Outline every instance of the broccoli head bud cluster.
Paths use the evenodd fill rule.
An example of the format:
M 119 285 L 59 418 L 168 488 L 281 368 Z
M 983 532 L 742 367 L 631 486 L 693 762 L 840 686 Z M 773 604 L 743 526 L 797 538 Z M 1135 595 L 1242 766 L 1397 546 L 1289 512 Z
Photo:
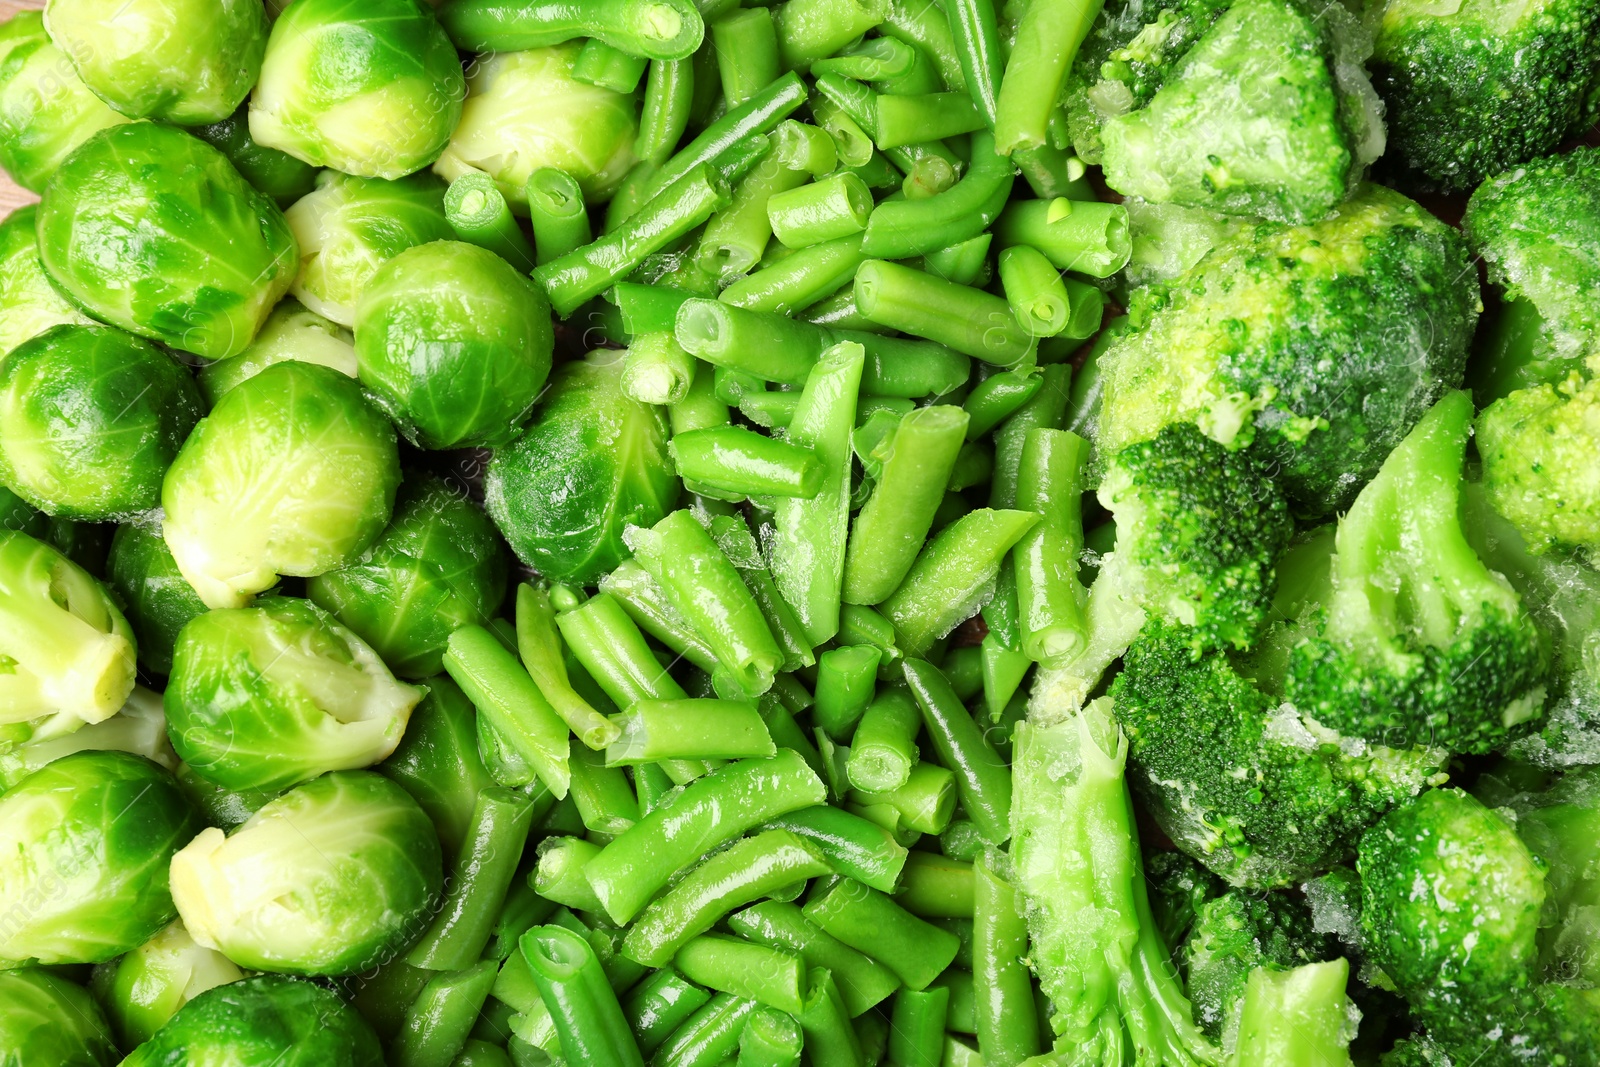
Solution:
M 1484 409 L 1478 420 L 1478 445 L 1483 464 L 1483 483 L 1494 508 L 1514 524 L 1535 553 L 1562 546 L 1577 546 L 1589 552 L 1600 550 L 1600 450 L 1600 380 L 1585 381 L 1575 372 L 1559 385 L 1542 384 L 1518 390 Z

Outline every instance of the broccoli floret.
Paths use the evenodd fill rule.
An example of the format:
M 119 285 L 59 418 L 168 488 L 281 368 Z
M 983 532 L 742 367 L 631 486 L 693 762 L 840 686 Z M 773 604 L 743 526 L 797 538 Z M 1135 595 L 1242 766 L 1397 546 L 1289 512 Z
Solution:
M 1176 844 L 1234 886 L 1284 886 L 1332 867 L 1351 853 L 1356 836 L 1391 806 L 1413 796 L 1436 779 L 1447 753 L 1426 747 L 1392 748 L 1342 736 L 1303 716 L 1272 692 L 1280 682 L 1262 657 L 1244 658 L 1216 652 L 1194 657 L 1191 638 L 1182 629 L 1157 620 L 1147 624 L 1124 658 L 1124 668 L 1111 687 L 1117 717 L 1128 737 L 1135 785 L 1160 826 Z
M 1443 398 L 1393 452 L 1338 525 L 1327 605 L 1316 613 L 1321 625 L 1292 650 L 1285 695 L 1299 710 L 1342 733 L 1392 745 L 1436 744 L 1458 753 L 1487 753 L 1502 744 L 1516 727 L 1538 716 L 1543 707 L 1546 660 L 1543 638 L 1508 581 L 1485 566 L 1466 537 L 1461 520 L 1461 473 L 1472 413 L 1469 395 L 1456 391 Z
M 1499 172 L 1549 152 L 1593 118 L 1590 96 L 1600 71 L 1595 59 L 1600 40 L 1600 9 L 1589 0 L 1472 0 L 1442 5 L 1431 0 L 1368 0 L 1367 18 L 1374 28 L 1373 82 L 1386 104 L 1389 142 L 1383 165 L 1402 186 L 1436 192 L 1462 191 Z
M 1477 423 L 1478 447 L 1483 463 L 1483 483 L 1493 507 L 1513 523 L 1536 554 L 1558 546 L 1579 546 L 1592 553 L 1600 549 L 1600 437 L 1600 379 L 1583 380 L 1576 371 L 1558 386 L 1543 384 L 1517 390 L 1483 410 Z
M 1460 235 L 1399 194 L 1371 185 L 1327 219 L 1306 227 L 1261 223 L 1216 248 L 1178 280 L 1146 292 L 1134 324 L 1099 361 L 1104 387 L 1096 448 L 1110 456 L 1132 443 L 1153 438 L 1169 423 L 1191 422 L 1224 447 L 1251 446 L 1281 473 L 1277 479 L 1300 511 L 1323 515 L 1344 506 L 1441 393 L 1460 384 L 1480 305 L 1475 276 Z
M 1589 987 L 1600 986 L 1600 878 L 1595 875 L 1600 869 L 1600 766 L 1572 770 L 1547 789 L 1516 795 L 1508 805 L 1517 815 L 1516 829 L 1521 838 L 1546 867 L 1545 925 L 1540 931 L 1540 964 L 1543 974 Z
M 1146 858 L 1146 879 L 1152 913 L 1164 944 L 1175 946 L 1182 944 L 1203 904 L 1224 892 L 1224 884 L 1191 857 L 1176 851 L 1151 852 Z
M 1127 446 L 1113 458 L 1099 488 L 1099 500 L 1116 515 L 1118 573 L 1129 583 L 1131 597 L 1149 613 L 1185 625 L 1196 640 L 1196 648 L 1249 646 L 1265 621 L 1273 586 L 1273 562 L 1293 534 L 1293 523 L 1283 496 L 1252 452 L 1232 452 L 1203 435 L 1192 423 L 1166 426 L 1156 437 Z

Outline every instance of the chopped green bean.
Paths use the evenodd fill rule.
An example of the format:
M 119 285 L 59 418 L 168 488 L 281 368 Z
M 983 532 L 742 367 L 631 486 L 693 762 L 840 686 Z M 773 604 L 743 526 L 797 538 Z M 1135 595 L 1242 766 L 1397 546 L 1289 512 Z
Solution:
M 634 152 L 642 160 L 658 168 L 670 157 L 686 129 L 694 93 L 694 72 L 692 60 L 686 58 L 673 60 L 655 59 L 651 61 Z
M 772 195 L 767 202 L 767 216 L 774 236 L 787 248 L 801 248 L 863 232 L 873 207 L 871 191 L 860 177 L 848 171 L 841 171 L 828 178 Z
M 763 1010 L 753 1014 L 747 1022 L 740 1038 L 737 1067 L 798 1067 L 801 1057 L 803 1038 L 800 1026 L 791 1014 L 769 1010 Z
M 463 968 L 436 974 L 407 1010 L 402 1028 L 390 1047 L 390 1062 L 399 1067 L 451 1067 L 463 1049 L 495 981 L 498 969 L 494 961 L 483 961 Z
M 781 58 L 785 69 L 805 71 L 816 60 L 835 54 L 852 41 L 879 25 L 888 15 L 888 0 L 790 0 L 777 8 L 776 21 Z
M 680 346 L 670 330 L 633 334 L 628 348 L 622 379 L 622 389 L 627 396 L 641 403 L 664 405 L 676 404 L 686 396 L 694 375 L 695 359 Z
M 1075 271 L 1099 278 L 1108 277 L 1127 264 L 1131 251 L 1126 209 L 1122 205 L 1057 198 L 1053 200 L 1024 200 L 1013 203 L 1000 214 L 993 230 L 1001 249 L 1023 244 L 1035 248 L 1059 269 Z
M 534 927 L 522 938 L 521 949 L 559 1037 L 561 1051 L 568 1062 L 603 1067 L 642 1067 L 643 1060 L 615 995 L 588 940 L 561 926 Z
M 999 257 L 999 272 L 1007 301 L 1019 323 L 1035 337 L 1049 337 L 1063 332 L 1067 327 L 1072 309 L 1067 288 L 1059 272 L 1042 253 L 1027 245 L 1015 245 L 1002 250 Z
M 715 991 L 752 999 L 783 1012 L 799 1014 L 804 1004 L 804 964 L 797 954 L 757 943 L 719 935 L 703 935 L 686 942 L 673 957 L 673 966 L 690 981 Z
M 580 3 L 569 0 L 539 0 L 509 5 L 497 0 L 451 0 L 439 10 L 439 19 L 457 47 L 473 52 L 503 52 L 545 47 L 582 37 L 597 38 L 630 54 L 656 59 L 683 59 L 698 49 L 704 33 L 704 22 L 691 0 L 602 0 Z
M 948 967 L 960 944 L 955 936 L 911 914 L 886 895 L 845 877 L 813 898 L 802 908 L 803 914 L 839 940 L 886 965 L 909 989 L 923 990 Z
M 565 256 L 586 245 L 592 240 L 591 226 L 584 197 L 575 179 L 563 171 L 551 167 L 533 170 L 526 182 L 525 196 L 528 203 L 537 263 L 542 265 Z
M 640 700 L 619 717 L 622 735 L 606 750 L 606 766 L 613 767 L 671 759 L 736 759 L 753 756 L 766 757 L 776 755 L 776 748 L 754 702 L 717 699 L 688 699 L 667 701 Z
M 846 767 L 850 784 L 859 791 L 880 793 L 893 791 L 904 785 L 918 759 L 916 738 L 921 728 L 921 714 L 909 691 L 894 687 L 879 694 L 867 710 L 854 734 Z
M 980 111 L 966 93 L 941 93 L 909 95 L 880 95 L 876 97 L 877 120 L 876 145 L 884 151 L 953 137 L 983 129 L 986 124 Z
M 917 851 L 909 855 L 903 878 L 903 885 L 895 897 L 897 903 L 913 914 L 930 919 L 973 918 L 975 885 L 973 864 L 927 852 Z
M 624 710 L 639 699 L 681 699 L 687 694 L 655 658 L 639 629 L 616 598 L 604 592 L 557 616 L 557 626 L 578 660 L 610 698 Z
M 830 650 L 819 657 L 814 714 L 817 724 L 837 740 L 847 740 L 875 695 L 877 670 L 882 654 L 872 645 L 855 645 Z
M 945 1038 L 945 1031 L 949 1000 L 948 987 L 932 986 L 922 991 L 903 990 L 897 995 L 893 1009 L 888 1054 L 890 1062 L 898 1067 L 941 1067 Z
M 688 982 L 670 968 L 663 968 L 652 973 L 628 993 L 623 1005 L 624 1014 L 644 1055 L 650 1056 L 688 1019 L 711 999 L 711 994 Z
M 736 11 L 711 23 L 710 29 L 716 52 L 724 99 L 729 107 L 736 107 L 751 99 L 765 87 L 777 80 L 780 70 L 778 43 L 771 11 L 760 6 Z
M 531 765 L 544 785 L 558 798 L 566 796 L 568 785 L 569 730 L 510 651 L 484 627 L 468 626 L 452 633 L 444 657 L 445 668 L 485 719 L 514 750 Z
M 1024 897 L 994 869 L 1002 854 L 992 853 L 974 862 L 974 928 L 973 969 L 977 1036 L 984 1063 L 1013 1067 L 1040 1053 L 1039 1022 L 1029 969 L 1024 960 L 1029 949 Z
M 840 809 L 823 804 L 784 814 L 765 823 L 764 828 L 786 830 L 806 839 L 816 846 L 838 872 L 886 892 L 892 892 L 898 883 L 908 852 L 878 825 Z
M 524 583 L 518 587 L 516 601 L 516 630 L 518 651 L 523 664 L 547 701 L 585 746 L 598 751 L 615 739 L 616 727 L 573 688 L 562 654 L 562 641 L 556 624 L 556 614 L 545 589 Z
M 1019 467 L 1017 495 L 1018 506 L 1041 515 L 1041 522 L 1021 538 L 1013 552 L 1024 649 L 1028 656 L 1050 667 L 1068 661 L 1086 641 L 1084 609 L 1087 593 L 1077 577 L 1078 561 L 1084 548 L 1081 512 L 1081 469 L 1087 453 L 1087 441 L 1067 431 L 1033 427 L 1027 433 Z
M 887 806 L 896 812 L 900 824 L 918 833 L 939 834 L 950 824 L 957 800 L 957 783 L 953 772 L 937 764 L 924 761 L 914 764 L 904 782 L 894 789 L 882 792 L 858 791 L 855 795 L 862 804 L 868 806 Z
M 957 697 L 939 670 L 922 660 L 908 659 L 905 665 L 907 682 L 923 711 L 924 724 L 940 761 L 954 773 L 963 809 L 990 842 L 998 845 L 1010 836 L 1011 781 L 1009 768 Z
M 835 978 L 826 968 L 812 968 L 807 977 L 809 987 L 804 1007 L 798 1018 L 812 1062 L 837 1067 L 865 1067 L 866 1061 Z
M 715 653 L 671 603 L 658 583 L 637 561 L 629 559 L 599 581 L 600 591 L 613 597 L 639 628 L 709 675 L 719 666 Z M 674 699 L 676 695 L 663 695 L 659 699 Z M 616 725 L 608 722 L 615 729 Z
M 599 854 L 601 847 L 582 838 L 566 836 L 546 838 L 539 846 L 539 857 L 533 883 L 538 893 L 543 897 L 579 911 L 594 912 L 599 909 L 599 902 L 583 873 L 584 866 Z
M 987 596 L 1006 555 L 1021 537 L 1040 520 L 1034 513 L 1011 510 L 978 509 L 953 522 L 929 541 L 893 594 L 879 604 L 880 612 L 895 624 L 900 646 L 907 656 L 919 656 L 971 614 Z
M 672 1033 L 652 1058 L 652 1067 L 719 1067 L 736 1054 L 740 1036 L 750 1016 L 761 1008 L 757 1002 L 727 994 L 718 994 Z
M 492 178 L 485 174 L 473 171 L 461 176 L 452 182 L 446 193 L 445 206 L 447 221 L 460 239 L 496 253 L 522 272 L 531 271 L 536 264 L 534 248 L 511 213 L 505 197 Z
M 575 80 L 625 94 L 633 93 L 643 78 L 651 61 L 648 57 L 633 55 L 612 46 L 597 38 L 590 38 L 584 42 L 573 63 L 572 76 Z
M 1040 372 L 1043 384 L 1037 393 L 1014 412 L 994 433 L 995 451 L 989 503 L 991 507 L 1009 508 L 1014 506 L 1022 452 L 1028 432 L 1034 428 L 1056 429 L 1061 427 L 1070 394 L 1072 372 L 1070 366 L 1057 364 L 1044 367 Z
M 984 291 L 946 281 L 922 271 L 881 260 L 871 260 L 860 265 L 854 281 L 856 303 L 861 313 L 877 323 L 931 340 L 978 359 L 1003 367 L 1014 367 L 1032 358 L 1035 341 L 1015 318 L 1005 300 Z
M 1035 148 L 1048 143 L 1047 128 L 1078 50 L 1103 6 L 1103 0 L 1042 0 L 1028 5 L 1017 27 L 1016 42 L 1008 58 L 999 89 L 995 122 L 996 138 L 1001 151 L 1009 153 L 1019 149 Z

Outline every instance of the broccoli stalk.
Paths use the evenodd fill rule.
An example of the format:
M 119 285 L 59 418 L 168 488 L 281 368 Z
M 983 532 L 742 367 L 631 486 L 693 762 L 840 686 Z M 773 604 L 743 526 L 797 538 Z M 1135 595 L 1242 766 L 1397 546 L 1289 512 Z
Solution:
M 1351 1062 L 1348 1048 L 1360 1016 L 1346 994 L 1349 966 L 1343 958 L 1334 961 L 1306 964 L 1288 971 L 1259 967 L 1250 972 L 1244 996 L 1237 1044 L 1229 1067 L 1347 1067 Z
M 1029 913 L 1034 968 L 1055 1009 L 1052 1020 L 1064 1066 L 1118 1067 L 1127 1061 L 1143 1067 L 1179 1067 L 1221 1063 L 1221 1055 L 1193 1023 L 1189 1004 L 1173 972 L 1167 947 L 1162 943 L 1147 897 L 1131 800 L 1124 778 L 1128 744 L 1103 698 L 1055 725 L 1022 724 L 1017 728 L 1014 764 L 1013 855 L 1021 887 L 1032 903 Z

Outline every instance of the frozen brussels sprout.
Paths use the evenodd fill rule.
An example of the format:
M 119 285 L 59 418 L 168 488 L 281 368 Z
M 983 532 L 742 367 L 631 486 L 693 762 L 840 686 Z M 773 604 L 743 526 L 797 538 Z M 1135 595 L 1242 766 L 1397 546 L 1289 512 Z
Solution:
M 65 158 L 98 130 L 129 121 L 95 96 L 79 79 L 66 55 L 48 38 L 41 12 L 24 10 L 0 26 L 0 164 L 20 186 L 40 192 Z
M 163 476 L 202 413 L 200 395 L 190 371 L 148 342 L 109 326 L 59 325 L 19 345 L 0 362 L 0 481 L 46 514 L 84 521 L 114 520 L 150 510 L 158 504 Z
M 68 295 L 98 319 L 207 358 L 223 358 L 243 351 L 295 276 L 298 255 L 294 236 L 276 204 L 245 181 L 222 153 L 184 131 L 146 121 L 108 129 L 90 138 L 62 164 L 44 191 L 38 218 L 39 253 L 46 269 Z
M 134 118 L 154 118 L 182 125 L 198 125 L 224 118 L 243 102 L 259 75 L 269 27 L 262 0 L 115 0 L 48 0 L 44 18 L 52 40 L 67 54 L 83 83 L 116 111 Z
M 478 751 L 477 711 L 470 701 L 447 675 L 442 675 L 429 681 L 428 694 L 413 712 L 402 742 L 391 757 L 375 769 L 395 781 L 413 797 L 432 820 L 446 855 L 455 855 L 466 835 L 479 792 L 494 785 Z
M 96 968 L 92 985 L 124 1046 L 132 1048 L 150 1039 L 183 1006 L 207 990 L 242 979 L 245 973 L 220 953 L 196 944 L 180 922 L 175 921 L 120 959 Z
M 216 948 L 241 967 L 305 975 L 346 975 L 362 971 L 394 957 L 425 931 L 443 879 L 440 845 L 429 818 L 402 788 L 380 775 L 355 770 L 324 775 L 268 803 L 228 837 L 213 827 L 200 832 L 172 861 L 173 894 L 185 925 L 198 944 Z
M 36 967 L 0 972 L 0 1061 L 10 1067 L 111 1067 L 121 1059 L 101 1011 L 88 992 L 76 984 Z
M 31 205 L 12 213 L 0 225 L 0 357 L 21 343 L 59 324 L 93 324 L 91 320 L 71 303 L 47 275 L 39 258 L 36 231 L 37 208 Z
M 268 319 L 249 348 L 237 356 L 207 364 L 199 373 L 200 388 L 209 404 L 214 406 L 226 392 L 270 366 L 284 361 L 296 361 L 329 367 L 352 378 L 357 376 L 358 368 L 352 336 L 344 328 L 305 307 L 292 297 L 281 302 Z
M 357 311 L 355 338 L 361 379 L 410 441 L 422 448 L 498 447 L 514 438 L 549 375 L 553 345 L 550 303 L 530 279 L 493 252 L 459 241 L 439 241 L 406 250 L 384 264 L 364 288 Z
M 666 450 L 667 424 L 661 409 L 632 400 L 622 392 L 623 352 L 598 349 L 583 360 L 559 367 L 532 423 L 517 441 L 494 452 L 485 478 L 486 506 L 515 552 L 527 564 L 553 580 L 588 583 L 614 568 L 628 554 L 621 537 L 628 525 L 652 526 L 674 508 L 681 487 Z
M 535 170 L 546 167 L 560 169 L 575 178 L 591 204 L 608 200 L 636 159 L 633 148 L 638 130 L 637 97 L 574 79 L 571 72 L 582 42 L 575 41 L 551 47 L 481 56 L 471 65 L 466 103 L 460 121 L 434 170 L 450 181 L 475 170 L 490 174 L 510 203 L 525 210 L 527 180 Z
M 328 367 L 292 361 L 273 365 L 225 394 L 208 417 L 200 422 L 169 469 L 163 486 L 164 536 L 184 577 L 210 608 L 242 607 L 254 595 L 272 587 L 280 574 L 311 577 L 352 561 L 373 544 L 389 521 L 400 476 L 396 436 L 391 424 L 368 403 L 357 383 Z
M 185 1004 L 153 1038 L 121 1063 L 121 1067 L 241 1067 L 385 1067 L 377 1037 L 360 1015 L 333 992 L 309 982 L 276 975 L 261 975 L 211 988 Z
M 279 150 L 258 145 L 250 135 L 247 108 L 242 106 L 231 115 L 209 124 L 192 128 L 191 132 L 223 153 L 247 181 L 283 208 L 313 191 L 319 169 Z
M 251 133 L 259 144 L 281 150 L 307 162 L 353 175 L 394 179 L 410 174 L 438 160 L 460 118 L 466 89 L 458 53 L 428 7 L 419 0 L 298 0 L 282 12 L 273 27 L 249 115 Z
M 7 903 L 6 921 L 0 924 L 0 960 L 63 964 L 104 962 L 143 943 L 174 919 L 175 909 L 169 891 L 169 866 L 177 850 L 199 829 L 199 821 L 170 774 L 146 758 L 119 751 L 82 751 L 51 762 L 0 795 L 0 900 Z
M 374 648 L 395 673 L 408 678 L 426 678 L 443 671 L 442 656 L 449 636 L 461 626 L 486 624 L 505 597 L 508 563 L 500 538 L 489 518 L 460 492 L 432 476 L 412 476 L 398 493 L 393 521 L 375 545 L 356 562 L 312 579 L 306 587 L 310 599 L 330 612 Z
M 281 790 L 329 771 L 362 768 L 383 760 L 395 750 L 423 690 L 398 682 L 371 648 L 309 600 L 267 596 L 248 608 L 210 611 L 186 624 L 177 642 L 165 702 L 174 747 L 188 767 L 232 790 Z
M 23 533 L 0 530 L 0 660 L 7 668 L 0 672 L 0 724 L 47 720 L 36 725 L 36 736 L 56 735 L 111 717 L 133 691 L 136 669 L 134 635 L 104 587 L 59 550 Z
M 291 291 L 306 307 L 345 327 L 354 325 L 358 298 L 369 280 L 383 263 L 410 247 L 455 237 L 444 210 L 445 183 L 429 172 L 393 181 L 354 177 L 326 170 L 318 177 L 316 189 L 287 209 L 286 216 L 299 244 L 301 267 Z
M 30 774 L 63 757 L 80 751 L 121 751 L 143 756 L 170 771 L 178 768 L 178 760 L 168 740 L 166 719 L 161 695 L 136 686 L 122 709 L 109 718 L 65 734 L 51 733 L 49 721 L 0 725 L 0 790 L 8 789 Z
M 162 537 L 158 523 L 138 520 L 119 527 L 113 539 L 107 566 L 107 582 L 124 607 L 125 614 L 136 636 L 139 664 L 157 675 L 170 673 L 173 649 L 180 630 L 192 619 L 208 610 L 183 576 Z

